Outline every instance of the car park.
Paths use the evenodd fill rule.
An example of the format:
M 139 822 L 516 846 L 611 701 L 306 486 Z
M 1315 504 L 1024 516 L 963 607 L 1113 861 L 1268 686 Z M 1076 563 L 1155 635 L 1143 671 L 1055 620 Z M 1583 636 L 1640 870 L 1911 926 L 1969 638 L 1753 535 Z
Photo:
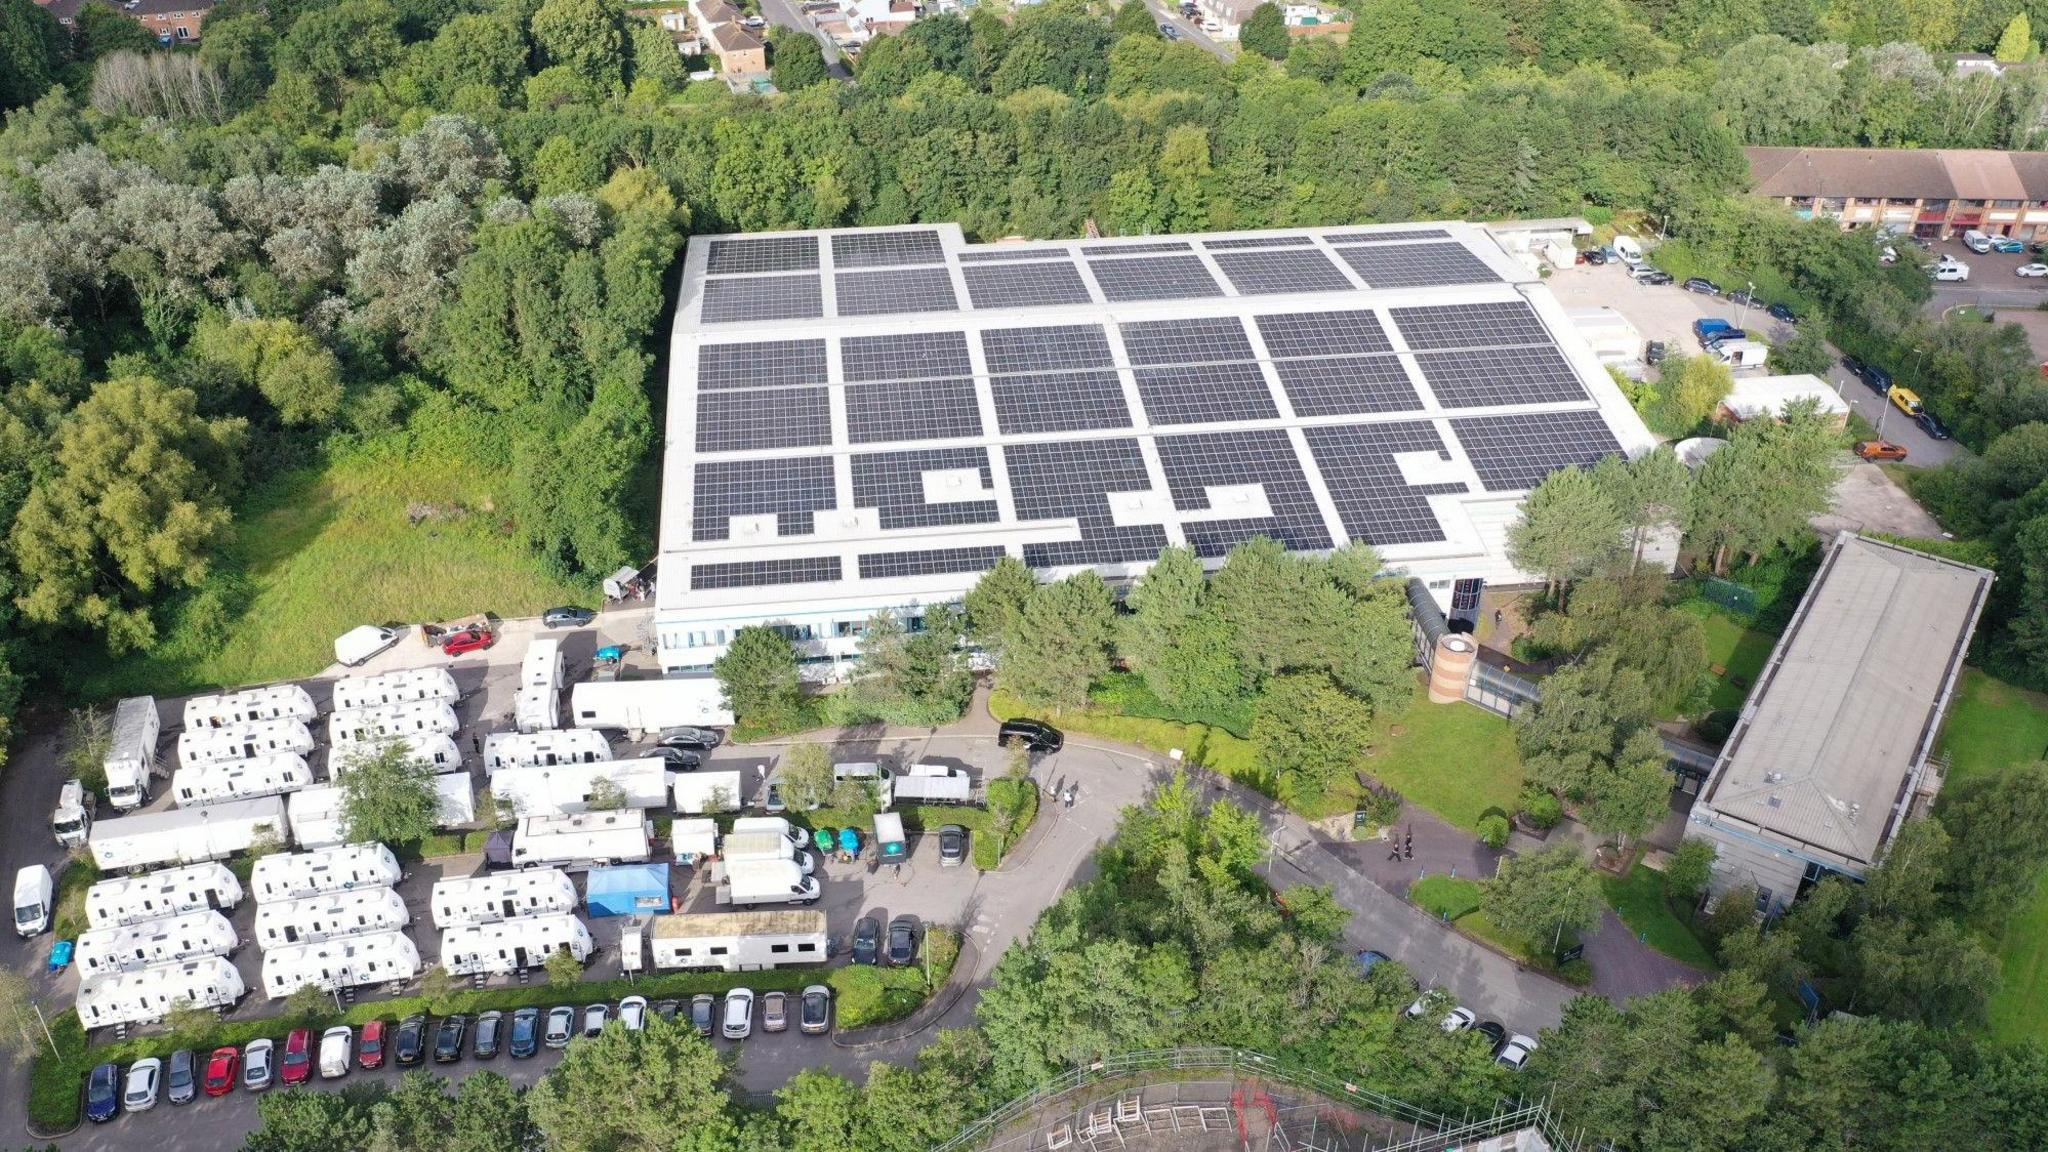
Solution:
M 357 1048 L 358 1067 L 364 1070 L 373 1070 L 382 1066 L 384 1058 L 384 1045 L 387 1026 L 386 1021 L 380 1018 L 371 1020 L 363 1025 Z
M 471 628 L 449 634 L 442 643 L 442 651 L 451 658 L 471 652 L 485 650 L 495 643 L 495 635 L 490 629 L 478 628 Z
M 698 993 L 691 1000 L 691 1019 L 692 1025 L 700 1036 L 709 1037 L 713 1032 L 716 1000 L 711 993 Z
M 1476 1021 L 1476 1013 L 1462 1006 L 1457 1006 L 1444 1016 L 1439 1025 L 1446 1034 L 1454 1034 L 1469 1029 Z
M 595 1037 L 601 1033 L 610 1020 L 610 1006 L 605 1003 L 594 1003 L 586 1006 L 582 1014 L 582 1032 L 585 1037 Z
M 856 964 L 877 964 L 879 956 L 881 924 L 873 917 L 862 917 L 856 923 L 851 940 L 851 961 Z
M 832 995 L 828 985 L 809 985 L 803 991 L 800 998 L 799 1027 L 804 1034 L 822 1034 L 830 1030 Z
M 2048 277 L 2048 263 L 2034 262 L 2018 266 L 2015 270 L 2015 275 L 2025 278 Z
M 493 1010 L 481 1013 L 477 1018 L 472 1046 L 473 1055 L 480 1060 L 494 1059 L 501 1048 L 504 1017 L 503 1011 Z
M 274 1042 L 266 1037 L 252 1041 L 244 1047 L 242 1055 L 242 1084 L 245 1091 L 263 1091 L 271 1086 L 273 1075 Z
M 86 1089 L 86 1118 L 95 1123 L 102 1123 L 113 1119 L 118 1111 L 120 1092 L 121 1071 L 119 1065 L 109 1062 L 95 1066 L 89 1075 Z
M 722 743 L 723 736 L 715 730 L 695 727 L 677 726 L 662 729 L 655 743 L 662 747 L 696 750 L 713 750 Z
M 1046 753 L 1057 752 L 1063 745 L 1063 736 L 1057 729 L 1038 721 L 1020 718 L 1003 721 L 999 728 L 999 743 L 1006 747 L 1021 743 L 1034 752 Z
M 1939 441 L 1951 439 L 1951 432 L 1932 413 L 1923 410 L 1914 417 L 1915 423 L 1932 439 Z
M 424 1014 L 415 1014 L 404 1019 L 399 1025 L 394 1047 L 394 1060 L 399 1067 L 418 1066 L 424 1060 L 428 1019 Z
M 638 1031 L 644 1029 L 648 1005 L 648 1001 L 642 996 L 628 996 L 619 1003 L 618 1018 L 624 1027 L 630 1031 Z
M 465 1037 L 468 1030 L 468 1018 L 462 1014 L 454 1013 L 443 1018 L 437 1027 L 434 1045 L 433 1058 L 435 1063 L 453 1063 L 460 1060 Z
M 575 1008 L 568 1006 L 556 1006 L 548 1012 L 543 1033 L 545 1046 L 551 1049 L 565 1048 L 572 1038 L 576 1015 Z
M 744 988 L 733 988 L 726 993 L 720 1034 L 728 1040 L 742 1040 L 751 1036 L 754 995 L 751 990 Z
M 1895 461 L 1907 459 L 1908 451 L 1904 446 L 1886 440 L 1867 440 L 1855 443 L 1853 450 L 1855 455 L 1863 459 L 1873 461 Z
M 576 606 L 560 606 L 546 610 L 542 617 L 543 626 L 549 629 L 583 627 L 593 622 L 597 614 L 595 610 Z
M 151 1057 L 136 1061 L 127 1071 L 122 1098 L 122 1111 L 132 1113 L 150 1110 L 157 1103 L 162 1081 L 162 1062 L 159 1058 Z
M 318 1067 L 320 1076 L 324 1079 L 340 1078 L 346 1074 L 350 1066 L 354 1041 L 354 1030 L 345 1024 L 328 1028 L 323 1034 L 320 1042 Z
M 1717 284 L 1703 277 L 1690 277 L 1681 286 L 1685 291 L 1700 294 L 1716 296 L 1721 295 L 1721 289 Z
M 535 1055 L 539 1048 L 540 1026 L 540 1009 L 533 1007 L 525 1007 L 516 1010 L 512 1013 L 508 1048 L 510 1056 L 515 1059 L 527 1059 Z
M 240 1056 L 239 1052 L 234 1046 L 222 1046 L 215 1049 L 208 1058 L 202 1086 L 203 1093 L 209 1097 L 221 1097 L 231 1093 L 238 1077 Z
M 916 921 L 908 916 L 899 916 L 890 922 L 885 957 L 890 966 L 906 966 L 914 961 L 917 948 L 918 929 Z
M 1497 1063 L 1515 1071 L 1522 1070 L 1530 1056 L 1539 1046 L 1535 1039 L 1525 1035 L 1517 1034 L 1510 1037 L 1496 1050 L 1495 1059 Z
M 295 1028 L 288 1033 L 280 1068 L 279 1081 L 286 1086 L 306 1083 L 312 1076 L 312 1042 L 310 1028 Z
M 1770 317 L 1788 325 L 1795 325 L 1799 322 L 1796 313 L 1788 306 L 1782 303 L 1770 303 L 1766 309 L 1766 314 Z
M 939 831 L 939 858 L 942 867 L 951 867 L 961 865 L 966 859 L 968 847 L 968 830 L 963 826 L 955 824 L 946 824 Z
M 762 996 L 762 1025 L 764 1032 L 781 1032 L 786 1030 L 788 1025 L 787 1006 L 788 993 L 780 991 L 771 991 Z
M 190 1102 L 196 1096 L 196 1074 L 197 1054 L 191 1050 L 181 1049 L 174 1052 L 168 1061 L 165 1086 L 167 1101 L 174 1105 L 182 1105 Z

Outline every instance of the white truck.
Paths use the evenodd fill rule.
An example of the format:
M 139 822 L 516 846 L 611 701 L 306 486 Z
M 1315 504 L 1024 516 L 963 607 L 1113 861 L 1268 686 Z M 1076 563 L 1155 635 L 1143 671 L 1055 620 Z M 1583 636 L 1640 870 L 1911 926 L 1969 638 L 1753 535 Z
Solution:
M 62 847 L 69 848 L 84 844 L 89 834 L 96 811 L 97 795 L 86 789 L 79 779 L 71 778 L 61 786 L 59 798 L 52 812 L 51 825 L 56 842 Z
M 107 780 L 107 794 L 111 806 L 124 811 L 134 809 L 147 802 L 152 792 L 152 778 L 168 770 L 158 762 L 157 749 L 162 727 L 154 697 L 142 696 L 117 701 L 113 718 L 111 742 L 103 764 Z
M 180 734 L 178 741 L 179 766 L 183 767 L 285 754 L 305 755 L 313 751 L 314 741 L 306 724 L 296 720 L 270 720 L 248 722 L 219 729 L 188 730 Z
M 483 924 L 456 927 L 443 931 L 439 956 L 450 975 L 506 974 L 543 966 L 549 956 L 565 948 L 580 962 L 588 959 L 594 943 L 585 923 L 572 914 L 534 916 Z
M 172 963 L 207 956 L 229 956 L 241 942 L 229 919 L 217 911 L 201 911 L 109 929 L 94 929 L 81 933 L 77 940 L 73 959 L 83 977 L 135 970 L 157 964 Z
M 721 906 L 744 907 L 762 904 L 810 905 L 820 898 L 821 888 L 817 878 L 805 875 L 797 863 L 791 860 L 744 860 L 724 862 L 716 874 L 715 899 Z
M 503 768 L 490 777 L 489 787 L 500 808 L 517 817 L 569 814 L 591 810 L 600 781 L 618 790 L 624 809 L 660 808 L 667 802 L 669 789 L 666 762 L 658 757 L 542 767 Z
M 645 862 L 652 856 L 653 824 L 640 809 L 585 812 L 571 815 L 529 817 L 520 821 L 513 839 L 512 863 L 515 868 L 550 867 L 573 871 L 626 862 Z
M 391 887 L 403 877 L 395 855 L 382 843 L 366 842 L 309 852 L 274 854 L 258 859 L 252 871 L 249 889 L 259 904 L 368 887 Z
M 667 727 L 729 727 L 735 719 L 714 676 L 687 676 L 644 680 L 587 681 L 574 685 L 569 696 L 573 724 L 579 728 L 622 729 L 631 732 L 655 732 Z
M 23 867 L 16 872 L 13 889 L 13 921 L 16 932 L 23 937 L 31 937 L 39 934 L 50 927 L 54 905 L 54 882 L 48 866 L 38 864 Z
M 161 1020 L 177 1007 L 230 1008 L 246 993 L 246 986 L 233 963 L 221 956 L 209 956 L 83 979 L 76 997 L 76 1008 L 81 1025 L 88 1029 L 125 1024 L 145 1024 Z
M 231 911 L 244 896 L 242 885 L 230 868 L 217 862 L 185 867 L 161 870 L 138 876 L 107 879 L 93 884 L 87 891 L 85 904 L 88 926 L 95 929 L 112 928 L 199 910 Z
M 459 700 L 460 694 L 452 674 L 446 668 L 419 668 L 399 670 L 372 676 L 348 677 L 335 681 L 332 693 L 332 709 L 344 711 L 429 700 L 443 700 L 452 704 Z
M 192 807 L 228 801 L 286 794 L 312 786 L 313 775 L 304 757 L 294 752 L 245 760 L 214 762 L 179 769 L 173 780 L 172 794 L 179 807 Z
M 287 829 L 285 804 L 278 796 L 212 804 L 203 807 L 138 814 L 97 822 L 88 838 L 88 846 L 97 867 L 104 871 L 136 870 L 222 859 L 265 841 L 282 841 Z
M 357 667 L 398 643 L 401 638 L 400 630 L 371 625 L 361 625 L 335 639 L 333 647 L 337 663 L 349 667 Z
M 304 688 L 293 683 L 242 690 L 227 694 L 193 697 L 185 702 L 183 714 L 186 729 L 206 729 L 223 728 L 252 721 L 286 719 L 309 723 L 317 717 L 318 711 L 310 695 Z
M 815 869 L 812 854 L 793 844 L 785 837 L 774 831 L 734 831 L 725 836 L 721 855 L 728 863 L 758 860 L 794 860 L 805 875 L 811 875 Z
M 738 771 L 700 772 L 676 773 L 672 779 L 673 811 L 678 814 L 691 815 L 737 811 L 743 806 L 742 773 Z
M 827 930 L 825 914 L 814 910 L 774 910 L 657 916 L 644 931 L 654 967 L 662 969 L 721 969 L 727 971 L 752 971 L 794 964 L 823 963 L 827 958 Z M 633 945 L 622 940 L 622 952 Z
M 904 802 L 942 804 L 966 804 L 972 801 L 974 790 L 973 779 L 966 770 L 952 766 L 929 763 L 912 763 L 904 773 L 893 780 L 893 799 Z
M 329 740 L 336 752 L 361 745 L 379 744 L 396 739 L 410 740 L 436 735 L 453 735 L 461 726 L 453 707 L 448 701 L 430 700 L 335 712 L 329 717 Z

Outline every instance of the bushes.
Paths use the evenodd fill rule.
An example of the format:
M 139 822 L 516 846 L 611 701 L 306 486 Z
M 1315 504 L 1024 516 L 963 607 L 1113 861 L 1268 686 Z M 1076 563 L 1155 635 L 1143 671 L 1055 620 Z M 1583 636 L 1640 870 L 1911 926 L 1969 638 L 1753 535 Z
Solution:
M 1489 847 L 1498 850 L 1506 845 L 1510 832 L 1509 821 L 1505 815 L 1494 813 L 1482 817 L 1478 830 L 1478 838 Z
M 838 1025 L 842 1030 L 870 1027 L 902 1019 L 918 1008 L 926 997 L 922 967 L 890 968 L 856 964 L 834 969 L 826 981 L 834 990 Z
M 1538 830 L 1547 830 L 1554 827 L 1563 819 L 1562 803 L 1548 790 L 1533 785 L 1524 789 L 1518 803 L 1521 817 L 1525 823 Z

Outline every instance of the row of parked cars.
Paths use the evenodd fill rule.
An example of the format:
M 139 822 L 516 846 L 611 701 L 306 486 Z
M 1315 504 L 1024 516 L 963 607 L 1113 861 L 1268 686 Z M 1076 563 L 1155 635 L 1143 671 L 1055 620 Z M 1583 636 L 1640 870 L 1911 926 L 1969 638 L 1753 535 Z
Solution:
M 86 1116 L 96 1123 L 153 1108 L 161 1098 L 176 1106 L 192 1102 L 199 1094 L 222 1098 L 237 1088 L 256 1093 L 277 1084 L 293 1085 L 345 1076 L 353 1067 L 374 1071 L 389 1061 L 401 1068 L 422 1065 L 430 1056 L 436 1064 L 458 1063 L 465 1054 L 488 1061 L 504 1050 L 514 1059 L 533 1058 L 542 1048 L 565 1049 L 576 1035 L 597 1036 L 615 1018 L 626 1030 L 641 1030 L 651 1014 L 676 1023 L 686 1007 L 682 1000 L 630 996 L 614 1006 L 601 1002 L 578 1008 L 566 1006 L 448 1015 L 434 1021 L 424 1014 L 411 1015 L 393 1025 L 381 1018 L 364 1024 L 359 1032 L 347 1024 L 329 1027 L 315 1040 L 311 1029 L 293 1029 L 286 1038 L 280 1058 L 275 1041 L 263 1037 L 240 1047 L 218 1047 L 203 1059 L 192 1049 L 137 1061 L 125 1070 L 111 1061 L 94 1067 L 86 1084 Z M 775 990 L 759 996 L 761 1028 L 766 1032 L 786 1032 L 794 1018 L 800 1032 L 817 1035 L 831 1031 L 832 993 L 827 985 L 810 985 L 797 995 Z M 753 1032 L 757 996 L 747 988 L 727 991 L 722 1008 L 713 993 L 699 993 L 688 1002 L 689 1024 L 703 1037 L 717 1032 L 729 1040 L 746 1040 Z
M 1404 1012 L 1407 1019 L 1420 1020 L 1439 1010 L 1445 1014 L 1439 1019 L 1439 1026 L 1446 1034 L 1471 1033 L 1485 1037 L 1495 1062 L 1514 1071 L 1521 1071 L 1539 1044 L 1535 1038 L 1519 1033 L 1510 1033 L 1498 1021 L 1480 1020 L 1475 1012 L 1454 1002 L 1441 988 L 1423 991 Z M 1370 975 L 1374 969 L 1392 961 L 1385 953 L 1369 949 L 1355 953 L 1354 960 L 1361 975 Z

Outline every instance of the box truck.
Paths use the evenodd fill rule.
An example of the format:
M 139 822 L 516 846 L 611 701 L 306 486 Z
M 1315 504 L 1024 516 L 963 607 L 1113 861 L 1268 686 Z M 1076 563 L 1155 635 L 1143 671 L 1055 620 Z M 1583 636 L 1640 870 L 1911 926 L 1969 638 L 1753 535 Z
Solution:
M 294 752 L 245 760 L 215 762 L 178 769 L 173 781 L 172 794 L 179 807 L 192 807 L 234 800 L 281 795 L 312 786 L 313 775 L 304 757 Z
M 527 817 L 519 822 L 513 839 L 512 864 L 516 868 L 551 867 L 573 870 L 620 863 L 648 860 L 652 853 L 653 825 L 640 810 L 590 811 L 571 815 Z
M 486 774 L 508 767 L 527 767 L 608 761 L 614 758 L 610 741 L 602 732 L 572 729 L 543 731 L 531 733 L 493 733 L 484 738 L 482 753 Z
M 572 913 L 578 902 L 574 882 L 560 869 L 538 868 L 534 869 L 436 881 L 431 890 L 430 909 L 435 927 L 445 929 L 531 916 Z
M 59 798 L 52 812 L 51 825 L 56 842 L 63 847 L 69 848 L 84 844 L 88 836 L 96 811 L 97 795 L 86 789 L 79 779 L 71 778 L 61 786 Z
M 264 756 L 287 754 L 305 755 L 313 751 L 314 742 L 307 725 L 295 719 L 247 722 L 219 729 L 188 730 L 180 734 L 178 741 L 179 767 L 194 767 L 202 764 L 253 759 Z
M 518 817 L 569 814 L 591 810 L 601 781 L 617 791 L 623 809 L 662 808 L 668 799 L 668 775 L 665 761 L 656 758 L 536 767 L 503 768 L 491 777 L 488 785 L 500 809 Z
M 274 854 L 258 859 L 252 872 L 249 889 L 259 904 L 362 888 L 391 887 L 403 877 L 395 855 L 382 843 L 367 842 L 308 852 Z
M 228 956 L 241 943 L 229 918 L 216 911 L 202 910 L 115 928 L 87 930 L 77 938 L 73 959 L 83 978 L 208 956 Z
M 330 992 L 367 985 L 410 981 L 418 975 L 422 967 L 415 943 L 402 932 L 394 931 L 338 938 L 274 949 L 264 954 L 261 982 L 270 999 L 284 998 L 309 984 Z
M 411 740 L 434 735 L 454 735 L 461 726 L 451 703 L 441 700 L 427 700 L 334 712 L 330 717 L 328 739 L 336 751 L 360 745 L 382 744 L 397 739 Z
M 404 901 L 392 887 L 373 887 L 326 893 L 299 899 L 258 904 L 252 932 L 258 947 L 264 950 L 364 934 L 401 930 L 410 923 L 410 914 Z
M 966 804 L 972 801 L 974 790 L 972 776 L 963 768 L 931 763 L 914 763 L 900 776 L 894 779 L 892 786 L 893 799 L 901 802 L 939 804 Z
M 453 975 L 485 975 L 508 974 L 543 966 L 549 956 L 565 948 L 580 962 L 588 959 L 594 945 L 586 925 L 574 915 L 559 914 L 535 916 L 448 929 L 442 933 L 440 960 L 445 969 Z
M 741 907 L 763 904 L 809 905 L 819 900 L 821 889 L 817 878 L 804 875 L 798 864 L 790 860 L 743 860 L 723 863 L 714 890 L 718 905 Z
M 247 689 L 227 694 L 194 697 L 186 701 L 183 712 L 185 729 L 217 729 L 254 721 L 290 719 L 309 724 L 317 717 L 318 711 L 310 694 L 295 683 Z
M 117 702 L 112 723 L 111 742 L 103 764 L 107 782 L 107 793 L 110 804 L 121 811 L 131 810 L 147 802 L 153 790 L 151 778 L 168 770 L 158 762 L 157 751 L 161 730 L 157 704 L 153 697 L 143 696 L 123 699 Z
M 399 670 L 372 676 L 343 678 L 334 682 L 331 707 L 337 712 L 432 700 L 441 700 L 453 704 L 461 698 L 453 675 L 446 668 L 420 668 Z
M 643 680 L 588 681 L 574 685 L 570 691 L 570 710 L 575 727 L 621 729 L 631 732 L 655 732 L 668 727 L 729 727 L 735 720 L 716 677 L 702 675 Z
M 796 826 L 784 817 L 776 816 L 740 817 L 733 821 L 731 830 L 734 834 L 767 831 L 783 836 L 797 849 L 810 845 L 811 840 L 804 830 Z
M 357 667 L 398 643 L 402 635 L 400 630 L 371 625 L 361 625 L 335 639 L 333 647 L 337 663 L 347 667 Z
M 28 937 L 38 935 L 50 926 L 54 904 L 54 882 L 48 866 L 38 864 L 23 867 L 16 872 L 13 888 L 13 922 L 18 935 Z
M 162 1020 L 174 1007 L 225 1008 L 233 1006 L 246 992 L 246 986 L 232 962 L 223 957 L 212 956 L 88 978 L 82 981 L 75 1002 L 80 1023 L 87 1029 L 126 1024 L 145 1024 Z
M 201 807 L 132 815 L 97 822 L 88 837 L 88 846 L 95 863 L 102 871 L 134 870 L 223 859 L 265 841 L 282 842 L 287 830 L 284 802 L 275 796 L 255 799 L 217 803 Z
M 873 818 L 873 826 L 879 861 L 883 863 L 903 863 L 908 857 L 908 846 L 899 814 L 884 812 L 875 814 Z
M 220 863 L 205 863 L 186 867 L 167 869 L 136 876 L 107 879 L 93 884 L 86 893 L 87 923 L 93 929 L 118 927 L 199 910 L 231 911 L 243 898 L 243 887 L 231 869 Z
M 777 910 L 657 916 L 646 932 L 656 969 L 720 969 L 726 971 L 752 971 L 794 964 L 823 963 L 827 958 L 827 931 L 825 913 L 817 911 Z
M 742 773 L 735 771 L 676 773 L 671 780 L 674 813 L 690 815 L 737 811 L 743 806 Z
M 813 856 L 774 831 L 733 831 L 724 837 L 721 858 L 729 862 L 760 860 L 794 860 L 806 876 L 814 871 Z

